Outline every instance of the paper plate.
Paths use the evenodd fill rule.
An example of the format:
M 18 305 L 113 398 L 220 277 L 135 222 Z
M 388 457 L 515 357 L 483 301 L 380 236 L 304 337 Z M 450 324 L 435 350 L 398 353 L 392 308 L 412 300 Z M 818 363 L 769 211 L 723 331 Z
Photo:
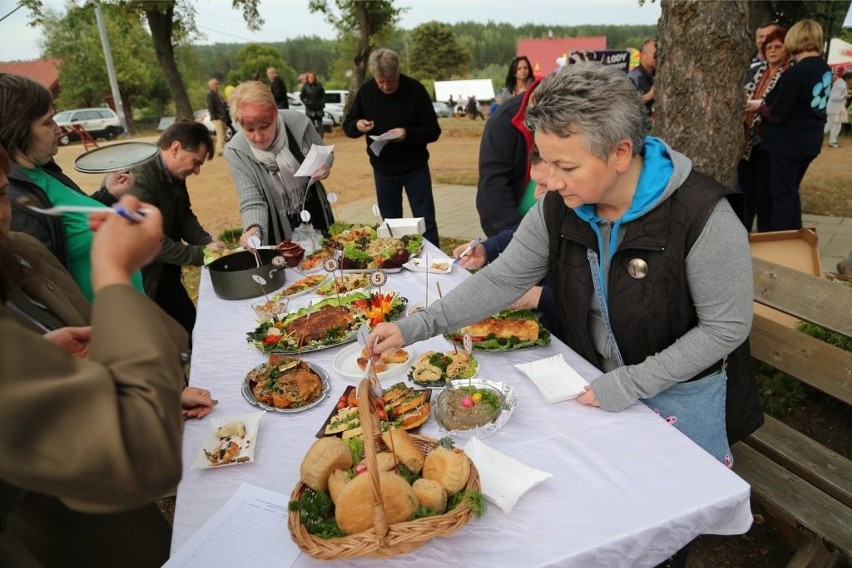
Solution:
M 246 415 L 223 417 L 211 417 L 206 438 L 204 443 L 190 469 L 213 469 L 253 462 L 256 445 L 260 418 L 266 413 L 262 412 L 254 412 Z M 220 438 L 216 435 L 219 428 L 236 421 L 242 422 L 245 427 L 245 437 L 232 437 L 239 447 L 238 453 L 230 460 L 224 463 L 215 463 L 207 457 L 207 452 L 216 452 L 219 446 Z
M 122 142 L 89 151 L 75 159 L 74 168 L 81 173 L 106 173 L 131 169 L 146 162 L 155 157 L 159 148 L 154 144 L 139 142 Z

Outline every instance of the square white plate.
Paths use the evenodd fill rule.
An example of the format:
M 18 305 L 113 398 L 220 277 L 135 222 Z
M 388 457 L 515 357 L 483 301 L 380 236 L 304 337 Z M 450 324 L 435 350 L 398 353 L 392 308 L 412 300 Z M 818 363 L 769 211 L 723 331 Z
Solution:
M 260 418 L 265 414 L 264 410 L 244 415 L 211 418 L 206 439 L 190 469 L 213 469 L 253 462 L 257 440 Z M 234 461 L 219 465 L 214 465 L 207 457 L 204 451 L 213 452 L 217 447 L 219 440 L 216 434 L 219 428 L 235 421 L 241 421 L 245 424 L 246 434 L 244 438 L 238 441 L 241 447 Z

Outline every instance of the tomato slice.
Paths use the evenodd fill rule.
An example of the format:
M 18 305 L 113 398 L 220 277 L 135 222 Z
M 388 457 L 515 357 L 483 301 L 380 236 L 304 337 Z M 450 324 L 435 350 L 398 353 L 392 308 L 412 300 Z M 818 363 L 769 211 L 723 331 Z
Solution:
M 269 335 L 271 336 L 266 336 L 263 340 L 265 344 L 273 344 L 278 342 L 283 336 L 281 335 Z

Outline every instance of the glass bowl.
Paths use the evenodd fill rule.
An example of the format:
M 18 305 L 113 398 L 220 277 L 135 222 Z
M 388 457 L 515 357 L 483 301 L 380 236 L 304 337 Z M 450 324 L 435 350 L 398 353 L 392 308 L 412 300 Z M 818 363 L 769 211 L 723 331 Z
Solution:
M 459 438 L 468 439 L 474 436 L 481 439 L 491 436 L 504 426 L 509 419 L 516 405 L 516 397 L 512 387 L 502 382 L 473 378 L 452 380 L 438 394 L 433 410 L 440 431 Z M 464 406 L 463 401 L 468 396 L 474 403 L 470 406 Z M 494 401 L 497 405 L 490 405 L 488 401 Z
M 257 321 L 261 322 L 271 320 L 274 316 L 283 314 L 287 312 L 288 300 L 287 296 L 274 300 L 264 300 L 256 302 L 251 305 L 256 315 Z

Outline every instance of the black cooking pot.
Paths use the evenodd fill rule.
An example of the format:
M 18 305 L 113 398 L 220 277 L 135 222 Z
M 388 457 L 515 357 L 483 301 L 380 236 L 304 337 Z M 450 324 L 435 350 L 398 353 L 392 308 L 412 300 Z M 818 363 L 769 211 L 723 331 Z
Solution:
M 279 251 L 272 249 L 258 249 L 261 266 L 258 268 L 256 258 L 251 252 L 243 251 L 224 256 L 206 265 L 209 270 L 214 291 L 218 297 L 228 300 L 235 300 L 253 298 L 272 292 L 282 287 L 285 282 L 285 269 L 284 259 L 280 255 Z M 267 282 L 262 285 L 255 281 L 255 275 L 261 278 Z M 281 258 L 277 267 L 273 262 L 276 257 Z

